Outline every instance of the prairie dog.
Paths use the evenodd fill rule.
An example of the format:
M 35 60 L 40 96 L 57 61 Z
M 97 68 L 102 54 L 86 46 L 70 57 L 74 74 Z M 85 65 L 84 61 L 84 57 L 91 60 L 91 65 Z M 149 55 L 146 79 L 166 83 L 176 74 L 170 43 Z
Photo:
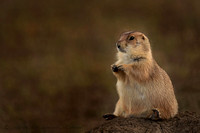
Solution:
M 159 66 L 153 58 L 150 44 L 149 40 L 143 33 L 130 31 L 131 32 L 126 32 L 122 34 L 116 44 L 118 50 L 117 57 L 117 61 L 111 66 L 113 73 L 117 78 L 117 82 L 116 86 L 119 97 L 119 99 L 116 105 L 114 113 L 110 114 L 104 115 L 104 118 L 111 119 L 117 116 L 128 117 L 132 116 L 137 117 L 150 118 L 154 120 L 161 119 L 168 119 L 173 117 L 177 114 L 178 110 L 178 104 L 174 92 L 173 86 L 169 77 L 165 71 Z

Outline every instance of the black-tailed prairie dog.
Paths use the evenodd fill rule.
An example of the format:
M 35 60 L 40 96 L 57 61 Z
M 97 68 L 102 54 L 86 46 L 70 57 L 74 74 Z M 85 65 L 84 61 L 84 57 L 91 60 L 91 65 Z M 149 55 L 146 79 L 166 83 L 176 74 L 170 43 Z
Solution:
M 137 117 L 150 118 L 154 120 L 161 119 L 168 119 L 173 117 L 177 114 L 178 110 L 178 106 L 176 98 L 174 92 L 173 86 L 169 77 L 165 71 L 158 65 L 152 56 L 151 46 L 149 40 L 143 33 L 130 31 L 131 32 L 126 32 L 122 34 L 116 44 L 118 50 L 117 57 L 117 61 L 111 66 L 113 73 L 117 79 L 117 90 L 119 97 L 119 99 L 116 105 L 115 110 L 113 114 L 108 114 L 104 115 L 104 118 L 111 119 L 117 116 L 128 117 L 132 116 Z

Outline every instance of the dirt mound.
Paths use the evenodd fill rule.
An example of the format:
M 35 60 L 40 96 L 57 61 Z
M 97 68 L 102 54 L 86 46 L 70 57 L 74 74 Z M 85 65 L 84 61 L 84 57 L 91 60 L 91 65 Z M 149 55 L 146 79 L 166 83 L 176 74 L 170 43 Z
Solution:
M 187 132 L 196 133 L 200 133 L 200 115 L 190 112 L 185 112 L 183 113 L 181 112 L 173 118 L 168 120 L 164 120 L 154 121 L 148 119 L 134 118 L 116 118 L 112 120 L 108 121 L 107 121 L 101 125 L 95 128 L 88 132 L 97 133 L 116 132 L 120 133 L 122 132 L 141 133 L 189 133 Z

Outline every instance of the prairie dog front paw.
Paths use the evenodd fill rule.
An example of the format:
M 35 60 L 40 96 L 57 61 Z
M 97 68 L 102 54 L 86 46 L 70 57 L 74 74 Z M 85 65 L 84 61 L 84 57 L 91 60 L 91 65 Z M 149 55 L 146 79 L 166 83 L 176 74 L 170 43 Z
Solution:
M 123 65 L 117 65 L 113 64 L 115 65 L 111 65 L 111 68 L 113 72 L 124 71 Z
M 115 65 L 111 65 L 111 68 L 113 72 L 118 72 L 118 68 L 117 65 L 113 64 Z

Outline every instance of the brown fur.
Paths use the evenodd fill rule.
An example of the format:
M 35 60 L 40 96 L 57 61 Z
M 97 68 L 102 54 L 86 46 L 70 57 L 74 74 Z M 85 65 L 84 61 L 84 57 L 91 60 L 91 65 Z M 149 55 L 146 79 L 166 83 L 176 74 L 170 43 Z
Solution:
M 153 114 L 152 109 L 159 110 L 160 118 L 167 119 L 173 117 L 177 114 L 178 108 L 177 101 L 174 94 L 174 90 L 170 79 L 166 72 L 161 68 L 159 66 L 153 58 L 152 56 L 150 44 L 148 39 L 143 33 L 137 32 L 124 32 L 117 43 L 120 47 L 121 51 L 119 50 L 117 54 L 118 61 L 114 65 L 121 66 L 118 72 L 113 72 L 118 79 L 117 84 L 117 90 L 119 95 L 119 99 L 117 103 L 115 108 L 114 115 L 126 117 L 130 116 L 143 117 L 148 118 Z M 133 40 L 129 40 L 132 35 L 134 38 Z

